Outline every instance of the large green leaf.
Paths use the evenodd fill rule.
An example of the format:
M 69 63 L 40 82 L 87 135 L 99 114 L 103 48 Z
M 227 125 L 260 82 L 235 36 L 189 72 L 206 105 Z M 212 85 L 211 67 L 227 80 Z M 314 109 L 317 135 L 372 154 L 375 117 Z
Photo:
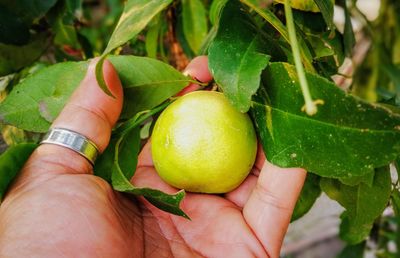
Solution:
M 0 122 L 13 125 L 25 130 L 39 132 L 47 132 L 51 122 L 56 118 L 68 99 L 84 77 L 88 66 L 88 62 L 63 62 L 41 70 L 37 73 L 27 78 L 13 89 L 9 96 L 0 105 Z M 151 109 L 158 105 L 177 93 L 193 80 L 183 75 L 178 71 L 166 64 L 157 60 L 144 57 L 124 56 L 113 56 L 109 58 L 115 67 L 121 79 L 124 88 L 124 107 L 122 116 L 127 119 L 139 112 Z
M 207 16 L 205 8 L 201 0 L 182 0 L 182 5 L 183 27 L 183 31 L 186 39 L 190 47 L 195 54 L 198 54 L 203 41 L 206 38 L 208 30 L 207 21 Z
M 31 144 L 26 143 L 22 144 L 19 144 L 8 148 L 0 157 L 0 202 L 3 197 L 9 185 L 21 169 L 33 151 L 37 146 L 37 144 Z
M 87 62 L 65 62 L 48 67 L 41 70 L 37 73 L 27 78 L 14 88 L 9 95 L 0 105 L 0 122 L 13 125 L 24 130 L 39 132 L 45 132 L 49 129 L 50 124 L 56 117 L 74 90 L 83 78 L 88 67 Z
M 310 210 L 317 199 L 320 195 L 321 194 L 321 190 L 319 185 L 320 177 L 315 175 L 311 173 L 307 173 L 307 177 L 295 207 L 292 216 L 291 221 L 294 221 L 300 218 L 304 215 Z
M 189 77 L 185 76 L 171 66 L 160 61 L 146 57 L 124 56 L 114 56 L 109 58 L 117 70 L 124 88 L 124 96 L 125 98 L 123 112 L 121 116 L 124 118 L 131 117 L 137 113 L 145 110 L 149 110 L 157 106 L 170 97 L 176 94 L 191 82 L 194 82 Z
M 250 107 L 252 95 L 256 92 L 259 86 L 261 72 L 267 65 L 270 57 L 265 54 L 263 43 L 260 37 L 252 27 L 251 21 L 240 5 L 237 1 L 229 1 L 223 9 L 217 34 L 209 48 L 209 65 L 215 80 L 222 89 L 224 93 L 236 109 L 242 112 L 247 112 Z
M 113 33 L 103 54 L 107 54 L 116 48 L 124 44 L 139 33 L 153 18 L 156 15 L 166 7 L 173 1 L 171 0 L 128 0 L 125 4 L 125 8 Z
M 344 92 L 331 82 L 317 75 L 306 73 L 312 98 L 323 100 L 324 104 L 319 106 L 317 115 L 311 117 L 302 112 L 303 100 L 295 68 L 287 63 L 271 63 L 263 74 L 262 82 L 268 95 L 263 101 L 259 99 L 253 104 L 252 113 L 264 149 L 267 155 L 268 160 L 281 167 L 302 167 L 320 176 L 338 178 L 360 176 L 373 172 L 374 168 L 384 166 L 397 158 L 400 153 L 400 116 L 386 109 L 373 104 L 369 104 Z
M 389 200 L 391 192 L 391 180 L 389 166 L 388 166 L 377 169 L 376 171 L 372 187 L 362 183 L 356 186 L 349 186 L 341 184 L 338 180 L 334 179 L 323 178 L 320 183 L 322 190 L 332 199 L 337 201 L 346 209 L 341 216 L 342 220 L 340 228 L 340 234 L 341 238 L 350 244 L 356 244 L 362 242 L 368 236 L 374 221 L 384 210 Z

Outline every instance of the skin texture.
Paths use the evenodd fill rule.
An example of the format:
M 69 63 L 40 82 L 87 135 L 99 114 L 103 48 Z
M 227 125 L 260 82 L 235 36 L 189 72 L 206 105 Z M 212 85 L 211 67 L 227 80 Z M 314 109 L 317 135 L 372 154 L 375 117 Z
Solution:
M 0 207 L 0 257 L 203 257 L 278 257 L 281 244 L 306 175 L 305 171 L 297 168 L 289 169 L 281 169 L 268 163 L 260 150 L 253 171 L 239 188 L 223 196 L 196 194 L 188 194 L 183 203 L 182 207 L 192 220 L 190 221 L 158 210 L 140 198 L 136 199 L 116 192 L 103 180 L 92 175 L 91 167 L 85 159 L 72 151 L 55 145 L 41 145 L 32 155 L 11 188 Z M 96 83 L 93 64 L 89 69 L 88 74 L 53 125 L 67 128 L 77 131 L 91 139 L 99 146 L 100 150 L 104 150 L 109 141 L 111 129 L 117 119 L 122 107 L 122 92 L 120 82 L 111 64 L 106 61 L 104 68 L 106 82 L 116 99 L 112 99 L 103 93 Z M 155 187 L 171 193 L 177 190 L 162 182 L 154 170 L 148 142 L 141 152 L 137 169 L 133 181 L 134 185 Z M 211 77 L 208 71 L 206 57 L 198 57 L 190 64 L 185 72 L 202 81 L 210 81 Z M 198 86 L 192 85 L 188 89 L 193 90 Z
M 172 186 L 192 192 L 211 193 L 225 193 L 233 190 L 247 177 L 254 163 L 257 150 L 257 140 L 253 125 L 248 115 L 240 113 L 233 107 L 222 93 L 211 91 L 195 91 L 180 98 L 166 108 L 158 118 L 152 133 L 152 155 L 155 167 L 160 177 Z

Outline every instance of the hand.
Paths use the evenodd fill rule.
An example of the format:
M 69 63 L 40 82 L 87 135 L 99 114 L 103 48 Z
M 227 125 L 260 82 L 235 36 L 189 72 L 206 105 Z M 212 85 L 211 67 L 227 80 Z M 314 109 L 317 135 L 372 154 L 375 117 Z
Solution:
M 136 199 L 112 190 L 108 183 L 92 174 L 91 166 L 84 158 L 72 151 L 58 146 L 45 144 L 37 148 L 24 167 L 0 207 L 0 257 L 144 257 L 277 257 L 296 201 L 304 181 L 306 173 L 301 168 L 281 169 L 267 163 L 261 151 L 253 171 L 241 186 L 224 196 L 188 193 L 182 204 L 182 209 L 192 218 L 189 220 L 168 214 L 154 207 L 141 198 Z M 114 69 L 110 63 L 106 62 L 103 69 L 105 79 L 110 90 L 116 98 L 112 99 L 103 93 L 96 83 L 93 63 L 89 69 L 87 75 L 53 125 L 77 131 L 95 142 L 101 152 L 105 149 L 109 141 L 111 130 L 117 119 L 122 107 L 122 90 L 120 82 Z M 132 182 L 139 186 L 151 186 L 171 193 L 177 190 L 165 184 L 157 175 L 152 164 L 149 143 L 141 152 L 136 173 Z M 187 73 L 203 81 L 211 80 L 205 57 L 198 57 L 187 67 Z M 191 84 L 190 89 L 197 87 Z

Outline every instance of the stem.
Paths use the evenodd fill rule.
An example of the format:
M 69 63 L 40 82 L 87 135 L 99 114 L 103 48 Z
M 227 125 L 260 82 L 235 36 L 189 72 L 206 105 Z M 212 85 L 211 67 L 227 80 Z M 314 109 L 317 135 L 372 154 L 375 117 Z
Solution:
M 161 111 L 166 108 L 170 103 L 171 105 L 171 101 L 168 101 L 151 110 L 141 112 L 136 115 L 132 118 L 127 121 L 113 132 L 113 135 L 117 135 L 119 134 L 123 135 L 129 131 L 130 130 L 136 127 L 153 115 Z
M 317 108 L 316 104 L 313 100 L 310 93 L 308 83 L 305 74 L 301 59 L 299 46 L 297 41 L 295 28 L 292 11 L 290 4 L 290 0 L 285 0 L 285 4 L 284 6 L 286 19 L 286 23 L 288 31 L 290 44 L 292 49 L 294 61 L 300 84 L 301 88 L 304 98 L 305 102 L 305 106 L 303 108 L 307 114 L 311 116 L 317 113 Z

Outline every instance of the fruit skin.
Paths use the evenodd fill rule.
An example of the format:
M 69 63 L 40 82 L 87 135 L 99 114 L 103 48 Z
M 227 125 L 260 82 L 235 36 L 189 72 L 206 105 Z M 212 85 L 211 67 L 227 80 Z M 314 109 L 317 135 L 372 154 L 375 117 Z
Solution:
M 231 105 L 222 93 L 207 91 L 196 91 L 181 97 L 165 109 L 156 122 L 152 136 L 152 154 L 155 167 L 160 177 L 169 184 L 177 188 L 192 192 L 213 193 L 226 193 L 236 188 L 246 178 L 252 167 L 255 160 L 257 149 L 257 140 L 253 125 L 248 115 L 240 113 Z

